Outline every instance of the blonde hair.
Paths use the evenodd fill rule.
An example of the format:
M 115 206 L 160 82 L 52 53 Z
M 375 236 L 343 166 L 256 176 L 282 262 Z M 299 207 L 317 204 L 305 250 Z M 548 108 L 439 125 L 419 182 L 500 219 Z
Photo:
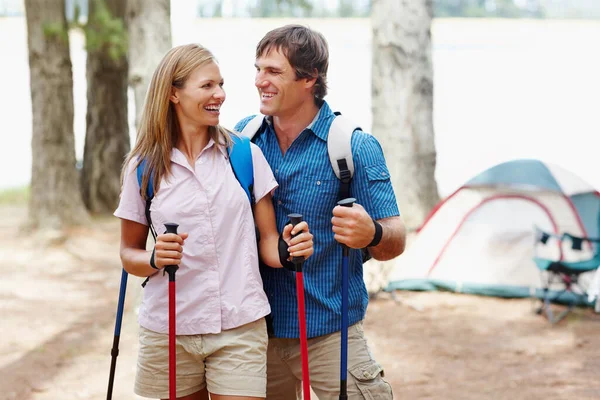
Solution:
M 139 124 L 135 146 L 126 158 L 121 178 L 122 182 L 127 167 L 132 160 L 138 157 L 136 169 L 144 159 L 146 163 L 141 184 L 141 196 L 145 200 L 150 177 L 150 171 L 152 171 L 152 183 L 155 194 L 158 190 L 162 178 L 170 174 L 170 157 L 172 149 L 176 144 L 180 129 L 178 120 L 171 100 L 172 88 L 183 88 L 193 71 L 197 68 L 216 61 L 214 55 L 207 49 L 197 44 L 188 44 L 172 48 L 163 58 L 157 67 L 149 84 Z M 208 127 L 209 135 L 217 145 L 223 143 L 228 147 L 232 145 L 231 133 L 219 125 Z

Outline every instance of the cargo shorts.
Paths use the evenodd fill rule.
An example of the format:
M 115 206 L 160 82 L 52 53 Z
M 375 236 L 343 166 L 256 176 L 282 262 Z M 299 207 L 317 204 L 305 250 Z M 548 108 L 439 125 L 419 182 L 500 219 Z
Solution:
M 176 339 L 177 397 L 183 397 L 197 392 L 205 388 L 211 393 L 234 396 L 265 397 L 266 391 L 266 355 L 268 338 L 265 319 L 261 319 L 217 334 L 178 335 Z M 168 334 L 156 333 L 140 326 L 138 360 L 134 391 L 139 396 L 153 398 L 169 398 L 169 365 Z
M 348 358 L 347 391 L 349 400 L 393 400 L 392 387 L 384 379 L 384 371 L 381 365 L 376 362 L 369 349 L 361 322 L 348 327 Z M 300 345 L 298 339 L 288 339 L 270 338 L 267 355 L 267 400 L 279 400 L 302 399 L 302 380 Z M 341 338 L 340 331 L 331 334 L 308 339 L 309 371 L 311 387 L 320 400 L 338 400 L 340 385 L 340 358 Z

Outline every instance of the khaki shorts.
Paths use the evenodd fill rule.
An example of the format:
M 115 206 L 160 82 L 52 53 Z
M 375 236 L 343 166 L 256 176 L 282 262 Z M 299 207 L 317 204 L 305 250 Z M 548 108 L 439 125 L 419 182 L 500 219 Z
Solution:
M 268 339 L 265 320 L 262 318 L 252 323 L 216 334 L 190 335 L 178 335 L 176 341 L 177 398 L 195 393 L 206 387 L 210 393 L 223 395 L 261 397 L 266 397 L 266 355 Z M 157 399 L 169 399 L 169 365 L 168 334 L 162 334 L 140 327 L 139 338 L 139 351 L 134 391 L 137 395 Z
M 383 378 L 384 374 L 383 369 L 372 357 L 367 344 L 361 322 L 348 327 L 348 355 L 347 392 L 349 400 L 389 400 L 393 399 L 391 386 Z M 302 399 L 302 379 L 300 346 L 298 339 L 285 339 L 271 338 L 268 345 L 267 378 L 267 400 L 279 400 Z M 341 334 L 337 332 L 332 334 L 308 339 L 309 373 L 311 388 L 320 400 L 338 400 L 340 385 L 340 360 Z

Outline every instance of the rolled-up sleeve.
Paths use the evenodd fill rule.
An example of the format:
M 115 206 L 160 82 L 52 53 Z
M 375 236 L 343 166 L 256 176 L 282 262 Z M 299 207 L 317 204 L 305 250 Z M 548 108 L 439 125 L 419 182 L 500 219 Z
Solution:
M 351 190 L 358 203 L 362 205 L 372 218 L 377 219 L 381 219 L 400 215 L 396 198 L 391 181 L 389 172 L 382 149 L 376 138 L 372 135 L 361 132 L 356 132 L 353 136 L 352 143 L 353 149 L 357 149 L 354 155 L 354 163 L 355 171 L 351 186 Z

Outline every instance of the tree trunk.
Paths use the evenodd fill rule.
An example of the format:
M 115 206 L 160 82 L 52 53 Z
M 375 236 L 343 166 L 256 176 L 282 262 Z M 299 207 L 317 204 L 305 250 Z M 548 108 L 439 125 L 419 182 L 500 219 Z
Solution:
M 60 229 L 87 221 L 87 215 L 80 194 L 76 167 L 75 144 L 73 121 L 74 115 L 72 67 L 69 51 L 69 42 L 64 0 L 25 0 L 27 26 L 31 97 L 32 101 L 32 156 L 31 195 L 29 203 L 29 224 L 31 228 L 49 228 Z
M 159 62 L 172 46 L 170 15 L 170 0 L 128 0 L 127 9 L 127 19 L 129 38 L 129 84 L 134 92 L 135 103 L 136 127 L 139 126 L 139 121 L 145 100 L 147 89 L 154 71 Z
M 382 144 L 403 218 L 409 229 L 418 228 L 429 212 L 440 199 L 435 178 L 436 156 L 433 123 L 433 74 L 431 48 L 431 26 L 433 11 L 432 0 L 373 0 L 372 7 L 373 51 L 372 62 L 372 94 L 373 132 Z
M 82 180 L 83 199 L 88 210 L 94 213 L 112 213 L 118 205 L 120 190 L 120 174 L 123 161 L 130 148 L 127 106 L 127 76 L 128 72 L 126 27 L 124 22 L 126 4 L 124 0 L 91 0 L 89 4 L 89 13 L 86 31 L 87 61 L 87 96 L 86 137 L 85 141 Z

